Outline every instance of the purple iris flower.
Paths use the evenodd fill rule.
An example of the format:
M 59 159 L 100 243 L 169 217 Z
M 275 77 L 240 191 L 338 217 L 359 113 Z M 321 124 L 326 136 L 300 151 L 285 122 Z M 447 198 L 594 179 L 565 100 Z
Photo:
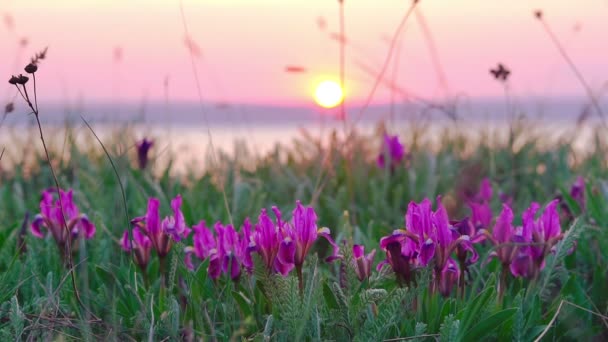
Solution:
M 203 221 L 193 227 L 194 232 L 193 239 L 193 246 L 189 246 L 185 248 L 185 260 L 186 266 L 191 270 L 195 269 L 192 260 L 192 253 L 201 260 L 209 259 L 208 273 L 212 279 L 217 279 L 223 274 L 228 274 L 233 281 L 238 281 L 242 272 L 243 267 L 250 274 L 252 267 L 251 250 L 249 246 L 251 237 L 251 225 L 249 219 L 246 219 L 240 233 L 237 233 L 232 225 L 224 225 L 219 222 L 214 225 L 215 237 L 211 230 L 207 227 Z
M 573 184 L 570 190 L 570 196 L 578 203 L 581 210 L 584 210 L 585 206 L 585 179 L 581 176 L 579 176 Z
M 224 226 L 218 222 L 215 227 L 217 238 L 217 258 L 220 262 L 219 266 L 222 273 L 229 274 L 231 279 L 234 281 L 238 280 L 241 274 L 241 270 L 244 265 L 247 269 L 249 267 L 248 263 L 250 250 L 248 248 L 248 244 L 244 243 L 249 241 L 249 232 L 247 226 L 244 227 L 240 236 L 231 225 Z
M 437 197 L 437 210 L 433 212 L 431 206 L 431 201 L 426 199 L 419 203 L 411 202 L 408 206 L 408 210 L 406 214 L 406 230 L 395 230 L 392 235 L 382 238 L 380 242 L 381 248 L 387 252 L 387 259 L 377 267 L 381 267 L 386 263 L 391 264 L 398 277 L 407 280 L 411 280 L 410 270 L 412 266 L 427 266 L 431 260 L 435 259 L 435 273 L 436 289 L 442 285 L 442 276 L 454 270 L 452 265 L 456 265 L 450 255 L 460 246 L 467 253 L 472 254 L 472 260 L 477 260 L 477 254 L 472 245 L 470 236 L 465 234 L 454 234 L 448 219 L 447 212 L 441 203 L 441 197 Z
M 61 199 L 61 205 L 63 208 L 63 214 L 61 210 L 59 198 L 55 198 L 57 191 L 54 189 L 50 189 L 43 192 L 40 204 L 40 212 L 34 219 L 31 226 L 32 235 L 43 239 L 45 235 L 42 230 L 44 228 L 52 235 L 63 256 L 69 238 L 72 246 L 74 246 L 73 242 L 82 234 L 86 239 L 91 239 L 94 235 L 96 231 L 95 225 L 91 222 L 85 214 L 81 214 L 73 199 L 73 190 L 64 191 L 61 188 L 58 195 Z
M 476 195 L 475 197 L 475 201 L 480 202 L 490 202 L 492 198 L 493 192 L 491 182 L 488 178 L 484 178 L 481 183 L 479 191 Z
M 145 271 L 150 260 L 152 247 L 152 243 L 148 236 L 142 232 L 140 228 L 136 227 L 132 230 L 133 235 L 132 244 L 129 236 L 129 232 L 125 231 L 121 240 L 121 245 L 122 249 L 126 252 L 133 252 L 134 257 L 136 264 L 140 267 L 142 271 Z
M 492 197 L 492 188 L 490 180 L 486 177 L 482 182 L 478 193 L 474 197 L 468 204 L 471 209 L 471 219 L 472 223 L 476 229 L 488 228 L 491 223 L 493 218 L 493 214 L 491 209 L 490 204 Z
M 291 222 L 283 221 L 281 211 L 276 207 L 272 208 L 276 221 L 272 221 L 265 210 L 261 211 L 255 230 L 252 234 L 252 248 L 260 254 L 268 269 L 286 276 L 294 268 L 301 268 L 310 249 L 319 236 L 325 238 L 330 244 L 332 248 L 332 254 L 326 258 L 327 263 L 343 257 L 339 254 L 339 247 L 331 237 L 329 228 L 317 228 L 317 215 L 312 207 L 304 207 L 298 200 L 293 213 L 293 218 Z
M 417 241 L 418 237 L 407 230 L 401 229 L 393 231 L 391 235 L 381 238 L 380 243 L 380 248 L 386 252 L 386 259 L 380 262 L 376 268 L 379 272 L 386 264 L 389 264 L 395 274 L 400 285 L 405 284 L 407 287 L 414 280 L 412 270 L 416 265 L 418 252 L 416 248 L 418 244 L 412 241 Z M 408 236 L 412 238 L 412 240 L 408 239 Z
M 520 227 L 514 227 L 512 223 L 514 216 L 511 208 L 507 205 L 503 203 L 503 209 L 496 221 L 495 225 L 489 238 L 496 247 L 494 251 L 490 254 L 490 258 L 497 257 L 501 263 L 504 269 L 509 269 L 514 276 L 521 277 L 527 277 L 531 276 L 532 269 L 530 264 L 531 260 L 530 248 L 529 244 L 532 244 L 532 231 L 533 227 L 530 226 L 530 217 L 532 221 L 538 206 L 534 204 L 524 212 L 523 216 L 524 225 Z
M 512 244 L 518 241 L 524 242 L 527 238 L 523 236 L 523 230 L 516 232 L 516 231 L 512 224 L 513 218 L 513 213 L 511 208 L 507 205 L 503 203 L 503 208 L 497 219 L 492 231 L 491 235 L 489 234 L 489 238 L 496 247 L 495 251 L 491 253 L 490 257 L 497 257 L 504 267 L 510 267 L 513 257 L 515 246 Z M 515 239 L 516 233 L 519 233 L 520 239 Z
M 291 239 L 284 239 L 282 231 L 285 229 L 279 210 L 274 210 L 276 222 L 270 219 L 266 210 L 262 209 L 253 233 L 252 234 L 252 250 L 256 251 L 261 257 L 269 271 L 274 271 L 285 276 L 295 267 L 294 261 L 295 253 L 295 247 Z
M 483 229 L 481 230 L 477 230 L 469 219 L 467 218 L 460 221 L 454 221 L 450 222 L 450 228 L 452 235 L 452 240 L 455 241 L 462 236 L 467 236 L 471 243 L 474 244 L 479 243 L 485 240 L 486 236 Z M 461 265 L 470 265 L 474 263 L 479 259 L 479 255 L 474 248 L 469 248 L 469 244 L 457 244 L 456 251 L 457 259 L 460 261 Z
M 419 261 L 422 266 L 426 266 L 433 257 L 435 257 L 435 266 L 443 270 L 451 256 L 451 253 L 459 246 L 473 254 L 476 254 L 471 243 L 471 237 L 465 234 L 459 235 L 456 238 L 450 228 L 447 212 L 441 203 L 440 196 L 437 199 L 437 210 L 432 213 L 430 200 L 426 199 L 419 204 L 411 203 L 407 213 L 406 228 L 418 235 Z
M 488 228 L 491 224 L 493 218 L 493 214 L 491 209 L 488 203 L 474 203 L 472 202 L 468 204 L 471 209 L 471 220 L 474 226 L 478 229 Z
M 353 262 L 356 272 L 357 276 L 360 281 L 364 281 L 370 277 L 374 258 L 375 256 L 376 250 L 374 249 L 366 255 L 364 249 L 366 248 L 362 245 L 353 245 Z
M 213 254 L 214 258 L 213 263 L 210 259 L 209 273 L 215 280 L 219 275 L 220 268 L 216 265 L 212 265 L 216 262 L 217 248 L 217 243 L 213 233 L 206 225 L 204 221 L 201 221 L 200 223 L 192 227 L 193 233 L 193 246 L 189 246 L 185 248 L 185 263 L 188 269 L 192 270 L 195 268 L 191 258 L 193 254 L 201 260 L 209 259 Z
M 515 277 L 535 278 L 544 267 L 546 256 L 553 251 L 554 246 L 562 237 L 559 215 L 557 210 L 558 200 L 553 200 L 547 206 L 539 218 L 535 219 L 536 214 L 541 206 L 537 203 L 533 202 L 527 210 L 522 214 L 522 226 L 514 228 L 511 223 L 513 218 L 513 214 L 510 208 L 505 205 L 493 231 L 491 239 L 497 247 L 492 256 L 498 257 L 504 267 L 508 266 Z
M 532 203 L 528 209 L 526 209 L 522 215 L 522 226 L 514 228 L 514 233 L 511 238 L 511 242 L 521 244 L 518 246 L 513 246 L 505 251 L 510 251 L 510 270 L 514 277 L 518 277 L 531 278 L 534 274 L 534 259 L 532 253 L 533 233 L 535 229 L 534 224 L 534 217 L 540 206 L 536 203 Z M 502 259 L 508 260 L 505 254 Z
M 180 209 L 182 201 L 180 194 L 170 202 L 173 210 L 173 215 L 166 217 L 161 221 L 159 207 L 161 202 L 156 198 L 149 198 L 147 211 L 145 216 L 135 218 L 130 222 L 135 226 L 139 228 L 150 240 L 159 257 L 164 258 L 170 251 L 172 244 L 172 240 L 179 241 L 187 237 L 191 230 L 185 224 L 183 214 Z
M 145 138 L 140 141 L 136 143 L 138 161 L 138 165 L 140 169 L 144 170 L 147 166 L 149 158 L 149 156 L 148 158 L 149 150 L 153 147 L 154 143 L 152 140 L 147 140 L 149 139 Z
M 171 202 L 171 206 L 173 213 L 173 215 L 164 218 L 161 224 L 162 230 L 167 234 L 171 235 L 175 241 L 180 241 L 181 239 L 186 237 L 190 234 L 191 230 L 185 223 L 184 215 L 181 211 L 182 199 L 180 195 L 177 195 Z
M 377 163 L 378 167 L 383 168 L 386 166 L 386 158 L 388 157 L 390 162 L 389 166 L 392 168 L 394 167 L 404 159 L 405 155 L 405 149 L 399 140 L 399 138 L 397 135 L 393 136 L 387 135 L 389 134 L 384 134 L 384 143 L 381 151 L 377 158 Z
M 286 229 L 283 230 L 284 236 L 292 240 L 295 244 L 294 263 L 296 267 L 302 266 L 305 258 L 312 246 L 319 236 L 327 240 L 332 248 L 332 254 L 326 258 L 327 263 L 340 258 L 339 251 L 339 247 L 331 237 L 329 227 L 318 228 L 317 223 L 317 215 L 312 207 L 304 207 L 300 201 L 296 201 L 296 207 L 293 212 L 293 217 L 292 222 L 285 224 Z
M 454 260 L 450 258 L 445 266 L 442 270 L 438 285 L 439 291 L 444 297 L 448 297 L 451 293 L 454 286 L 459 280 L 461 276 L 461 272 L 457 264 Z
M 530 213 L 523 217 L 523 221 L 525 233 L 531 239 L 534 244 L 529 249 L 529 253 L 534 261 L 535 271 L 539 272 L 545 267 L 545 257 L 554 250 L 554 246 L 560 241 L 563 236 L 561 230 L 559 213 L 557 209 L 558 200 L 553 200 L 548 204 L 539 218 L 534 221 L 534 216 L 540 207 L 537 203 L 533 203 L 528 210 Z

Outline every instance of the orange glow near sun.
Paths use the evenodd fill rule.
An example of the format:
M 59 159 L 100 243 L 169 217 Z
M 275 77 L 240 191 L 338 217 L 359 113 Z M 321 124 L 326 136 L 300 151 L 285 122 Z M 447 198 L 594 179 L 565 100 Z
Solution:
M 316 86 L 314 94 L 314 98 L 317 104 L 322 107 L 327 108 L 333 108 L 339 105 L 343 101 L 344 97 L 344 93 L 342 87 L 337 82 L 330 80 L 326 80 L 321 82 Z

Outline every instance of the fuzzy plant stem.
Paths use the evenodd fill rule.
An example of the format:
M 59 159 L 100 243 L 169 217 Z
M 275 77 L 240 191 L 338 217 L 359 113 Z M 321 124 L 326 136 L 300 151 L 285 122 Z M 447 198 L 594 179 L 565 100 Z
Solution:
M 502 268 L 500 276 L 499 284 L 498 289 L 498 304 L 502 304 L 505 292 L 506 292 L 507 280 L 507 279 L 509 272 L 509 265 L 507 264 L 502 264 Z
M 166 258 L 164 257 L 159 257 L 159 270 L 161 281 L 161 288 L 165 288 L 166 286 L 166 277 L 167 279 L 165 272 L 166 274 Z
M 466 281 L 466 275 L 468 271 L 467 264 L 466 266 L 466 261 L 461 259 L 459 261 L 461 273 L 460 272 L 459 282 L 460 294 L 459 294 L 461 299 L 464 300 L 466 292 L 466 287 L 465 289 Z
M 296 265 L 296 269 L 298 280 L 298 284 L 300 295 L 303 296 L 304 285 L 303 282 L 302 265 Z

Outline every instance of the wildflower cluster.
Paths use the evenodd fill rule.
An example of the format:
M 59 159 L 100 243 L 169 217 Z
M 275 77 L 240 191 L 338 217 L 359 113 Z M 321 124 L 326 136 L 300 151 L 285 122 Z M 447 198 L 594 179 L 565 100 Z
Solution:
M 128 252 L 133 252 L 135 260 L 139 267 L 144 271 L 149 263 L 152 249 L 156 251 L 157 256 L 162 260 L 170 252 L 173 242 L 187 238 L 192 230 L 185 224 L 184 216 L 181 210 L 182 199 L 179 195 L 171 201 L 171 206 L 173 215 L 160 219 L 160 201 L 156 198 L 149 198 L 146 215 L 131 219 L 133 236 L 131 240 L 128 230 L 124 232 L 121 242 L 122 249 Z
M 317 215 L 312 207 L 305 207 L 298 201 L 292 215 L 292 221 L 285 221 L 279 208 L 273 206 L 274 221 L 265 209 L 262 209 L 257 222 L 253 226 L 247 218 L 238 234 L 231 225 L 225 226 L 219 222 L 214 225 L 215 236 L 203 221 L 194 227 L 193 246 L 186 247 L 186 263 L 190 269 L 194 268 L 191 258 L 192 253 L 201 260 L 209 260 L 208 272 L 213 279 L 217 279 L 222 273 L 228 274 L 232 280 L 238 280 L 242 269 L 250 273 L 253 267 L 252 258 L 252 253 L 258 254 L 269 272 L 286 276 L 295 268 L 300 275 L 302 266 L 308 253 L 318 237 L 324 237 L 332 247 L 332 254 L 325 260 L 329 262 L 340 258 L 339 248 L 330 235 L 330 229 L 317 227 Z
M 559 215 L 557 208 L 558 200 L 553 200 L 545 208 L 539 218 L 535 219 L 536 214 L 541 206 L 537 203 L 533 202 L 527 210 L 522 214 L 522 226 L 513 227 L 513 211 L 505 204 L 489 239 L 496 247 L 496 251 L 492 253 L 491 257 L 497 257 L 501 262 L 504 268 L 508 267 L 514 276 L 519 277 L 534 278 L 544 268 L 545 258 L 552 250 L 555 245 L 562 237 Z
M 452 286 L 459 278 L 461 274 L 458 264 L 452 257 L 453 253 L 459 246 L 464 254 L 469 256 L 472 263 L 478 260 L 478 254 L 471 244 L 478 239 L 465 234 L 461 234 L 455 226 L 450 224 L 446 210 L 437 197 L 437 210 L 432 211 L 430 199 L 426 199 L 419 203 L 412 202 L 408 205 L 408 209 L 405 218 L 405 229 L 395 230 L 392 234 L 381 239 L 380 246 L 387 253 L 387 259 L 378 265 L 378 270 L 388 263 L 393 268 L 399 281 L 409 285 L 414 279 L 414 270 L 428 265 L 433 261 L 434 275 L 434 289 L 439 290 L 442 294 L 447 295 L 451 292 Z
M 493 250 L 488 259 L 497 258 L 503 269 L 503 278 L 510 272 L 514 277 L 537 278 L 545 265 L 545 260 L 562 237 L 558 199 L 553 200 L 541 211 L 540 204 L 533 202 L 521 217 L 521 225 L 513 225 L 514 215 L 510 206 L 504 203 L 500 213 L 495 220 L 489 203 L 492 196 L 490 181 L 484 179 L 478 194 L 470 199 L 471 216 L 460 220 L 450 220 L 446 209 L 441 202 L 441 197 L 437 197 L 435 210 L 430 199 L 409 203 L 405 218 L 405 226 L 382 238 L 379 244 L 387 257 L 376 266 L 377 271 L 389 265 L 401 286 L 416 285 L 418 269 L 430 266 L 433 271 L 431 290 L 449 297 L 457 283 L 463 293 L 469 266 L 479 261 L 479 253 L 474 246 L 484 241 L 491 242 Z M 318 217 L 313 208 L 304 206 L 298 201 L 289 221 L 285 220 L 279 208 L 272 206 L 271 214 L 263 208 L 254 224 L 246 218 L 239 230 L 217 221 L 211 229 L 203 220 L 190 229 L 181 210 L 182 199 L 179 195 L 171 201 L 171 214 L 162 219 L 160 215 L 160 201 L 156 198 L 149 198 L 146 214 L 132 219 L 132 229 L 125 231 L 121 240 L 121 249 L 132 254 L 135 262 L 145 273 L 154 251 L 162 264 L 176 242 L 185 242 L 185 265 L 191 270 L 204 263 L 210 278 L 217 280 L 223 275 L 236 282 L 245 274 L 251 274 L 253 269 L 253 255 L 258 254 L 267 272 L 287 276 L 295 269 L 300 280 L 306 257 L 319 237 L 325 238 L 331 247 L 331 252 L 325 261 L 330 262 L 343 258 L 328 228 L 317 226 Z M 53 189 L 42 193 L 39 212 L 31 226 L 32 235 L 44 238 L 43 228 L 51 234 L 64 256 L 68 239 L 72 242 L 80 236 L 89 239 L 95 235 L 95 227 L 86 215 L 80 213 L 73 200 L 73 192 L 60 190 L 58 195 Z M 371 276 L 376 249 L 365 255 L 364 245 L 353 245 L 351 265 L 360 281 L 364 281 Z M 186 241 L 194 231 L 190 244 Z M 60 209 L 59 198 L 63 206 L 63 214 Z M 501 289 L 506 285 L 502 279 Z
M 224 225 L 219 222 L 214 225 L 215 237 L 211 230 L 207 227 L 203 221 L 193 227 L 194 232 L 193 239 L 193 246 L 189 246 L 185 248 L 186 257 L 185 262 L 188 268 L 191 270 L 195 269 L 192 259 L 192 253 L 200 260 L 209 260 L 208 273 L 212 279 L 217 279 L 223 274 L 228 274 L 232 280 L 237 281 L 241 274 L 243 268 L 250 273 L 253 265 L 250 252 L 249 243 L 251 236 L 251 225 L 248 219 L 244 222 L 240 235 L 232 225 Z
M 558 200 L 551 201 L 537 218 L 541 206 L 534 201 L 522 215 L 522 226 L 513 226 L 513 212 L 508 204 L 503 204 L 503 208 L 491 230 L 487 229 L 493 220 L 491 209 L 483 203 L 471 206 L 473 219 L 466 218 L 459 221 L 449 221 L 446 211 L 438 197 L 436 210 L 432 211 L 430 200 L 426 199 L 419 203 L 410 202 L 405 219 L 405 229 L 395 230 L 392 234 L 381 239 L 380 246 L 386 253 L 386 259 L 378 265 L 378 270 L 389 264 L 395 273 L 398 281 L 406 286 L 415 281 L 415 271 L 432 263 L 434 271 L 433 289 L 438 291 L 445 296 L 449 295 L 456 283 L 464 286 L 464 277 L 468 266 L 478 261 L 479 257 L 474 245 L 488 239 L 493 245 L 494 250 L 489 257 L 499 259 L 504 272 L 510 272 L 515 277 L 536 278 L 544 267 L 546 257 L 553 251 L 555 246 L 563 236 L 557 208 Z M 477 199 L 484 201 L 491 196 L 488 185 L 484 185 L 480 193 L 485 195 Z M 478 219 L 480 210 L 483 211 L 482 220 Z

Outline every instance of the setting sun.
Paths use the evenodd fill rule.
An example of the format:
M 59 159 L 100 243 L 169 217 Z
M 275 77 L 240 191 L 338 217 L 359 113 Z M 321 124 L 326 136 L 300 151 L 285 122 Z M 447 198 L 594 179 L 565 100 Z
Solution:
M 331 108 L 335 107 L 340 104 L 343 100 L 344 95 L 341 86 L 337 82 L 329 80 L 325 80 L 317 85 L 315 91 L 314 96 L 316 103 L 322 107 L 327 108 Z

